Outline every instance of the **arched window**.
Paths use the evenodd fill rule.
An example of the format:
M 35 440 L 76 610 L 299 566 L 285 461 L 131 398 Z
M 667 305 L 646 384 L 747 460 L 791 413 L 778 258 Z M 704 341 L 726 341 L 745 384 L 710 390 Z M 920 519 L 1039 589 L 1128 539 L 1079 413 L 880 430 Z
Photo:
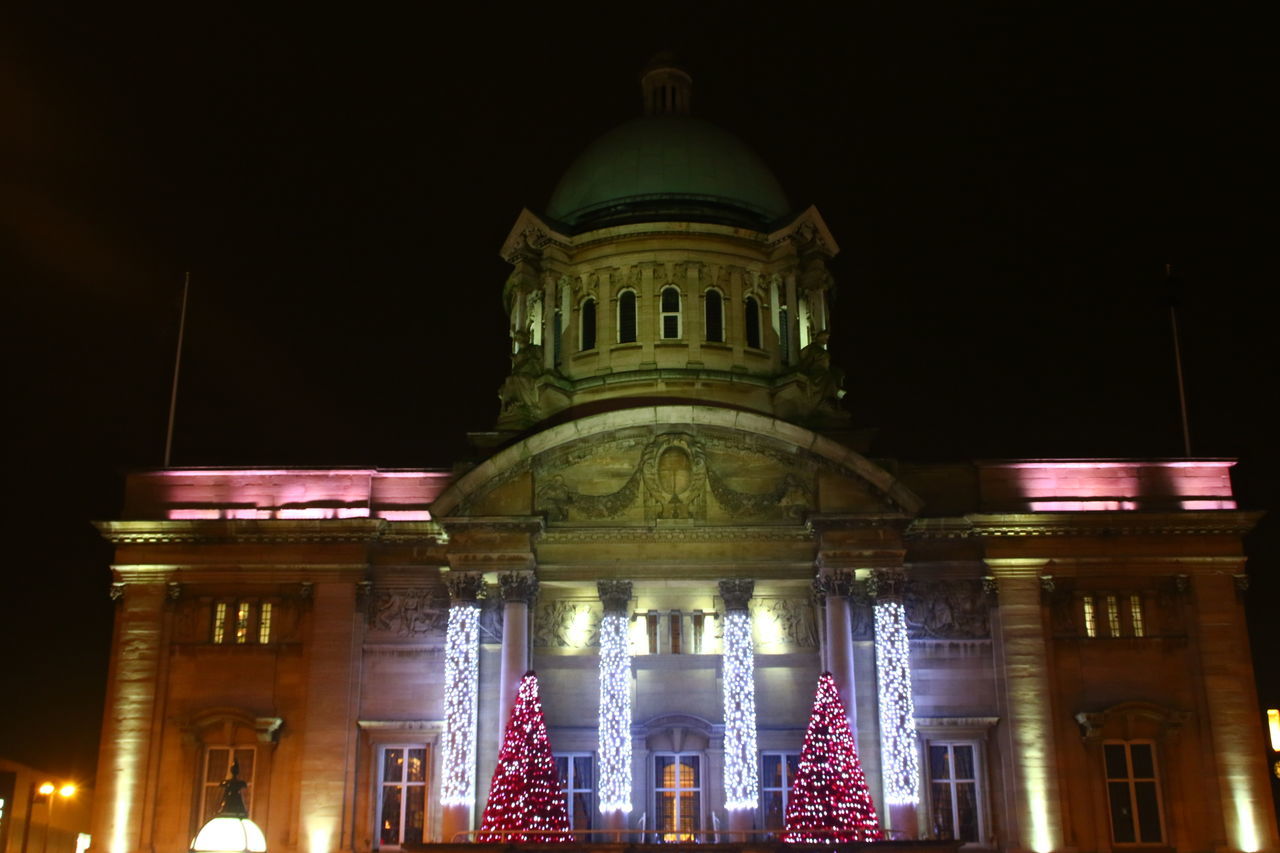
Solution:
M 680 292 L 678 288 L 674 286 L 668 286 L 661 291 L 661 339 L 679 339 L 681 334 Z
M 596 301 L 592 298 L 588 298 L 582 303 L 580 311 L 580 347 L 581 351 L 596 349 Z
M 628 343 L 636 341 L 637 316 L 636 293 L 631 290 L 624 290 L 619 294 L 618 303 L 618 343 Z
M 744 302 L 744 313 L 746 340 L 746 347 L 757 349 L 761 349 L 760 307 L 755 297 L 749 295 Z
M 779 312 L 779 347 L 781 351 L 781 360 L 784 365 L 790 364 L 790 349 L 789 345 L 790 337 L 790 321 L 788 308 L 784 305 Z
M 711 289 L 706 291 L 704 302 L 705 326 L 705 339 L 710 342 L 724 342 L 724 316 L 723 297 L 718 290 Z
M 553 334 L 553 349 L 554 363 L 558 368 L 562 363 L 562 342 L 563 320 L 562 312 L 558 309 L 554 312 L 553 321 L 554 325 Z

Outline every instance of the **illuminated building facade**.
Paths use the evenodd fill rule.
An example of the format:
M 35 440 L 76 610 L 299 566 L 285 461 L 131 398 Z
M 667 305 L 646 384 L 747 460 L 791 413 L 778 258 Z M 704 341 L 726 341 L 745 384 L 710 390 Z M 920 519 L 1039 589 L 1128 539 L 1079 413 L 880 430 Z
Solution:
M 1001 850 L 1106 850 L 1133 845 L 1192 851 L 1275 849 L 1276 839 L 1241 599 L 1246 583 L 1241 538 L 1258 519 L 1234 502 L 1228 460 L 1024 460 L 927 464 L 871 459 L 840 404 L 841 376 L 828 351 L 835 243 L 816 208 L 795 211 L 770 171 L 737 138 L 689 115 L 690 79 L 679 68 L 657 63 L 644 75 L 645 114 L 595 141 L 563 177 L 544 212 L 523 211 L 501 250 L 513 269 L 503 288 L 513 356 L 495 431 L 475 437 L 482 461 L 455 469 L 164 469 L 129 476 L 123 520 L 99 523 L 115 550 L 116 629 L 92 838 L 109 853 L 181 849 L 215 808 L 217 787 L 237 760 L 251 813 L 274 851 L 362 853 L 451 838 L 475 827 L 520 678 L 533 667 L 575 830 L 643 830 L 649 839 L 683 840 L 779 830 L 820 672 L 833 672 L 880 817 L 891 837 L 946 837 Z

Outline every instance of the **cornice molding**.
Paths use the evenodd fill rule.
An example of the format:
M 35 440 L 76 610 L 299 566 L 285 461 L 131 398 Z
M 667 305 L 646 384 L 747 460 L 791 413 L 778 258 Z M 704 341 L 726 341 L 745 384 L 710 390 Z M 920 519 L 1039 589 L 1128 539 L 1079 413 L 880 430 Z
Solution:
M 552 528 L 547 530 L 539 540 L 539 545 L 566 545 L 624 541 L 641 542 L 677 542 L 686 541 L 709 542 L 731 542 L 745 540 L 768 541 L 809 541 L 814 538 L 811 530 L 793 525 L 725 526 L 714 526 L 689 524 L 669 527 L 602 527 Z
M 434 522 L 396 522 L 375 518 L 357 519 L 293 520 L 133 520 L 93 522 L 103 538 L 115 545 L 251 542 L 256 543 L 368 543 L 382 541 L 444 543 L 443 530 Z M 413 529 L 400 526 L 411 525 Z
M 1244 535 L 1252 530 L 1265 513 L 1255 511 L 1212 510 L 1206 511 L 1158 512 L 1125 511 L 1105 512 L 1026 513 L 995 513 L 969 514 L 962 517 L 915 519 L 906 530 L 906 538 L 913 541 L 942 539 L 1120 535 L 1125 536 L 1161 535 Z

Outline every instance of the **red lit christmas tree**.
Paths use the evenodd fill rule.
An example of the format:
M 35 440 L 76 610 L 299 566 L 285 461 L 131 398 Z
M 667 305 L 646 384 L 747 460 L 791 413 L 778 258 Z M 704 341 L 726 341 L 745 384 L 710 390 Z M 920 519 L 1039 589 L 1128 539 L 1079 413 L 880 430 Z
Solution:
M 787 809 L 783 841 L 793 843 L 836 843 L 883 840 L 874 805 L 868 790 L 844 707 L 831 674 L 827 672 L 820 676 L 814 706 L 799 761 L 799 765 Z
M 497 768 L 492 781 L 477 842 L 572 842 L 565 799 L 550 745 L 535 674 L 531 670 L 522 679 L 499 754 Z

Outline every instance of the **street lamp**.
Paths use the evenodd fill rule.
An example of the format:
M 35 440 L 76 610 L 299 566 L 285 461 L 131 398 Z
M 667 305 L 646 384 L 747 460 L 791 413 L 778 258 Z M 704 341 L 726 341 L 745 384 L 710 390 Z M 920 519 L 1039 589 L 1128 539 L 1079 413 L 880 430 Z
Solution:
M 74 783 L 64 783 L 60 786 L 48 781 L 37 784 L 34 780 L 30 786 L 22 839 L 21 853 L 27 853 L 29 835 L 37 794 L 43 797 L 47 807 L 46 821 L 42 843 L 42 853 L 47 853 L 48 847 L 48 839 L 52 821 L 53 795 L 56 793 L 64 799 L 74 796 L 78 789 Z

